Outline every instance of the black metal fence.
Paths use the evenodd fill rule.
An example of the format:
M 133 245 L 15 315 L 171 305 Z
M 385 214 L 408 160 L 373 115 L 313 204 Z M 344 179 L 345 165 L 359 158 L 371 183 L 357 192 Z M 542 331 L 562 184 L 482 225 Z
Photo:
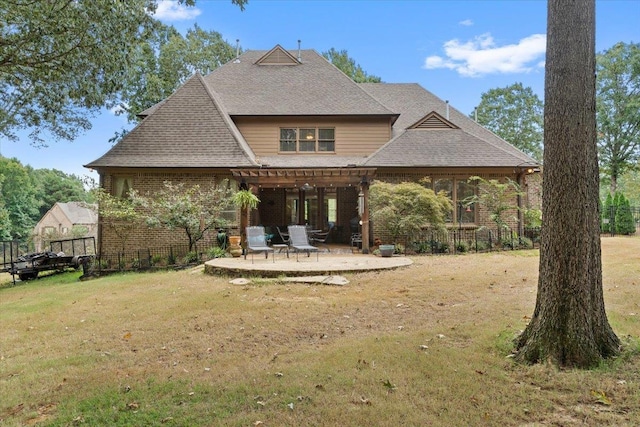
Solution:
M 404 247 L 399 250 L 406 254 L 456 254 L 471 252 L 485 252 L 502 250 L 531 249 L 539 247 L 540 237 L 540 227 L 524 229 L 522 235 L 511 229 L 501 230 L 501 234 L 489 228 L 453 230 L 440 231 L 436 230 L 425 230 L 413 236 L 405 238 Z
M 115 272 L 134 271 L 171 268 L 176 269 L 198 264 L 216 256 L 212 253 L 217 249 L 222 252 L 224 250 L 217 248 L 217 243 L 207 242 L 198 242 L 191 252 L 187 244 L 183 245 L 176 244 L 167 246 L 151 248 L 144 248 L 133 250 L 109 252 L 105 252 L 99 253 L 92 267 L 92 274 L 103 274 Z

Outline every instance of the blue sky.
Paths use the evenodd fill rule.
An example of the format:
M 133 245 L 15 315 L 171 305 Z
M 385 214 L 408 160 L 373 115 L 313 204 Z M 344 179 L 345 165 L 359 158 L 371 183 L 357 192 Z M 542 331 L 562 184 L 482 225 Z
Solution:
M 217 31 L 234 46 L 238 38 L 242 49 L 268 50 L 277 44 L 295 51 L 299 39 L 303 49 L 314 49 L 321 53 L 333 47 L 339 50 L 345 49 L 368 73 L 380 76 L 386 82 L 416 82 L 468 115 L 480 101 L 481 94 L 493 88 L 505 87 L 519 81 L 543 98 L 546 19 L 546 1 L 486 1 L 478 0 L 456 1 L 357 1 L 283 1 L 251 0 L 244 11 L 231 4 L 230 0 L 197 0 L 196 8 L 186 8 L 169 1 L 160 4 L 156 17 L 184 32 L 196 23 L 204 29 Z M 50 143 L 48 148 L 33 148 L 25 138 L 17 142 L 0 140 L 0 155 L 14 157 L 35 168 L 54 168 L 81 176 L 90 176 L 97 179 L 97 174 L 81 166 L 104 154 L 112 146 L 107 140 L 122 127 L 131 128 L 122 117 L 117 117 L 108 111 L 104 111 L 92 120 L 93 128 L 73 142 L 60 141 Z M 640 43 L 640 0 L 596 0 L 596 48 L 598 52 L 608 49 L 617 42 Z

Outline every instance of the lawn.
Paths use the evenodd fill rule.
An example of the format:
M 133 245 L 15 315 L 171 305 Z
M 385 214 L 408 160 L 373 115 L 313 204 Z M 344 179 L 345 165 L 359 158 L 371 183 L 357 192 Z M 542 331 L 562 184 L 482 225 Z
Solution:
M 11 286 L 9 274 L 0 279 L 0 425 L 77 426 L 215 426 L 334 426 L 397 425 L 446 426 L 640 425 L 640 238 L 602 238 L 605 299 L 610 322 L 624 343 L 623 355 L 591 371 L 562 371 L 547 365 L 519 366 L 510 359 L 511 339 L 524 328 L 534 309 L 537 281 L 538 251 L 415 257 L 413 265 L 400 270 L 346 275 L 350 283 L 344 287 L 257 280 L 248 285 L 231 285 L 228 279 L 203 275 L 201 270 L 113 276 L 78 282 L 79 273 L 67 273 Z

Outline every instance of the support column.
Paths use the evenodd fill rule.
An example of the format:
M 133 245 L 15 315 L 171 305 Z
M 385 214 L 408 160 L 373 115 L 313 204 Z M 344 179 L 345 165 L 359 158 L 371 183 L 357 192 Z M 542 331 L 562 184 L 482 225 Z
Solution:
M 369 184 L 366 178 L 367 177 L 363 177 L 361 184 L 361 191 L 363 195 L 363 207 L 361 215 L 362 227 L 362 254 L 369 254 L 370 247 L 370 243 L 369 210 Z

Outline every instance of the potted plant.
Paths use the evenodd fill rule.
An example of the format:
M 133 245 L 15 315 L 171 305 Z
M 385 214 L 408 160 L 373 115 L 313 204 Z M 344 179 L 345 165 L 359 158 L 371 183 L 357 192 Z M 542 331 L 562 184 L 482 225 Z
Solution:
M 397 184 L 376 181 L 371 185 L 369 204 L 371 212 L 371 217 L 376 227 L 376 231 L 381 232 L 383 244 L 379 245 L 380 256 L 392 256 L 400 236 L 407 236 L 415 233 L 426 227 L 444 227 L 446 214 L 452 210 L 451 200 L 443 193 L 436 193 L 425 185 L 429 182 L 425 179 L 421 183 L 415 182 L 405 182 Z
M 249 211 L 256 208 L 260 200 L 243 182 L 239 191 L 238 191 L 232 196 L 232 200 L 235 206 L 241 209 L 240 222 L 240 236 L 230 236 L 229 238 L 230 246 L 234 246 L 235 237 L 239 238 L 238 242 L 241 246 L 245 239 L 245 230 L 248 225 Z M 239 257 L 242 253 L 241 251 L 240 253 Z

